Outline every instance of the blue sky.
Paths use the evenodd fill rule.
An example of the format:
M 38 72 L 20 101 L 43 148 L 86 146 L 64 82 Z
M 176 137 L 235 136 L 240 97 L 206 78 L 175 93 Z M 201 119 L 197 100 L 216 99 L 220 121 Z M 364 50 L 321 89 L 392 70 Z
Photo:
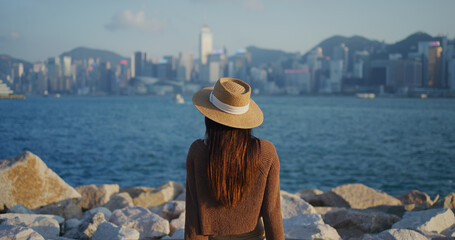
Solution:
M 237 49 L 252 45 L 264 48 L 304 53 L 326 38 L 336 34 L 345 36 L 360 35 L 365 37 L 390 43 L 400 40 L 417 31 L 423 31 L 433 35 L 444 34 L 451 38 L 455 37 L 454 16 L 455 0 L 350 0 L 346 1 L 336 0 L 150 0 L 146 1 L 128 0 L 98 0 L 94 1 L 82 0 L 75 1 L 65 0 L 0 0 L 0 54 L 6 54 L 29 61 L 40 61 L 80 46 L 114 51 L 129 58 L 134 50 L 146 51 L 152 58 L 159 58 L 164 55 L 176 55 L 182 51 L 191 51 L 197 56 L 199 32 L 205 18 L 213 34 L 215 48 L 227 47 L 229 55 Z

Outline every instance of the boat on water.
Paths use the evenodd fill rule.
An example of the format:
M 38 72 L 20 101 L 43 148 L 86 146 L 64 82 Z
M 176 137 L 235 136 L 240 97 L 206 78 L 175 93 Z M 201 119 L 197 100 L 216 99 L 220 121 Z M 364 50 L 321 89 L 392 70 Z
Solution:
M 184 99 L 182 95 L 180 94 L 176 94 L 173 99 L 174 102 L 178 104 L 184 104 Z
M 362 98 L 371 99 L 375 98 L 375 94 L 373 93 L 357 93 L 356 96 L 358 98 Z

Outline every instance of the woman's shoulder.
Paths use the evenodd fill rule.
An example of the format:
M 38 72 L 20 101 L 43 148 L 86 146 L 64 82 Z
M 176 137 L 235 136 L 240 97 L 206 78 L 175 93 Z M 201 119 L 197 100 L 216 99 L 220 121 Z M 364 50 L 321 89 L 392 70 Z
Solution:
M 269 153 L 276 154 L 276 150 L 274 144 L 269 141 L 264 139 L 260 139 L 261 147 L 261 151 L 264 152 Z

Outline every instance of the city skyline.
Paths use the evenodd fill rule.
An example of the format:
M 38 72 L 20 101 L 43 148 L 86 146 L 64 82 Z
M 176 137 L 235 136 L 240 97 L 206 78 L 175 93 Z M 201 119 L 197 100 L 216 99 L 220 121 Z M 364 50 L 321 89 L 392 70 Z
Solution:
M 62 2 L 51 0 L 36 2 L 20 2 L 0 0 L 0 53 L 33 62 L 44 60 L 80 46 L 108 50 L 127 57 L 137 50 L 144 51 L 152 58 L 159 58 L 165 55 L 177 55 L 181 52 L 191 52 L 198 57 L 198 34 L 205 21 L 212 31 L 214 50 L 226 47 L 230 56 L 237 49 L 253 45 L 263 48 L 305 53 L 324 39 L 334 35 L 352 36 L 358 35 L 388 43 L 396 42 L 417 31 L 422 31 L 432 35 L 444 34 L 451 39 L 455 37 L 455 30 L 449 25 L 454 19 L 450 12 L 455 6 L 455 1 L 401 1 L 397 3 L 390 1 L 373 2 L 355 1 L 340 2 L 332 1 L 319 2 L 313 1 L 284 0 L 276 2 L 264 0 L 236 0 L 232 1 L 182 0 L 177 3 L 137 1 L 133 4 L 125 2 L 88 1 Z

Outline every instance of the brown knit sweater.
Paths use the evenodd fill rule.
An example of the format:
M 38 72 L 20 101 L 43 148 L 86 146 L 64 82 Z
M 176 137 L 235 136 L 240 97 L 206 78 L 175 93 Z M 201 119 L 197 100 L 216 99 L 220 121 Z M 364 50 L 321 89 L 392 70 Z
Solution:
M 202 140 L 196 140 L 190 147 L 186 162 L 187 172 L 186 197 L 185 239 L 208 239 L 208 236 L 221 236 L 239 234 L 249 232 L 255 228 L 258 221 L 259 217 L 263 217 L 265 231 L 267 240 L 284 239 L 280 200 L 279 167 L 279 160 L 274 145 L 266 140 L 261 140 L 261 151 L 259 168 L 255 179 L 249 192 L 244 198 L 242 202 L 231 208 L 227 208 L 217 203 L 211 195 L 206 172 L 208 160 L 208 151 L 207 147 Z

